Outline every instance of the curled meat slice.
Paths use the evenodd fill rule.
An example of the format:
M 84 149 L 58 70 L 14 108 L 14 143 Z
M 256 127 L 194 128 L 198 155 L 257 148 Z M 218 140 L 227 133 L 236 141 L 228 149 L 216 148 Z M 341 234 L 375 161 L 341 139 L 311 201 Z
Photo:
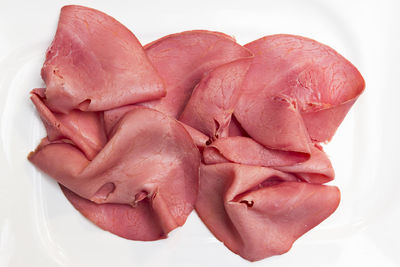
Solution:
M 335 211 L 340 201 L 340 193 L 337 187 L 298 182 L 296 177 L 270 168 L 229 163 L 209 165 L 200 165 L 200 182 L 198 199 L 196 203 L 196 210 L 202 220 L 214 235 L 231 250 L 248 260 L 255 261 L 267 257 L 284 253 L 288 251 L 296 239 L 320 223 Z
M 296 101 L 291 98 L 270 96 L 264 97 L 261 92 L 254 92 L 252 99 L 247 102 L 243 102 L 248 98 L 247 86 L 242 91 L 242 95 L 234 112 L 240 124 L 252 138 L 268 148 L 286 151 L 290 151 L 301 154 L 310 155 L 310 149 L 309 145 L 311 141 L 297 107 Z
M 146 101 L 139 104 L 159 111 L 176 118 L 181 114 L 195 87 L 206 73 L 219 66 L 240 59 L 244 60 L 236 64 L 238 70 L 248 68 L 247 58 L 252 56 L 251 52 L 235 42 L 233 38 L 223 33 L 200 30 L 195 30 L 169 35 L 156 40 L 145 46 L 146 53 L 159 74 L 163 79 L 166 86 L 167 93 L 166 97 L 152 101 Z M 125 113 L 134 108 L 134 105 L 127 105 L 108 110 L 104 112 L 105 129 L 108 134 L 111 131 L 114 125 L 123 117 Z M 203 148 L 208 138 L 196 129 L 184 124 L 184 126 L 188 131 L 199 148 Z
M 110 110 L 104 112 L 104 120 L 105 130 L 108 136 L 111 133 L 115 125 L 123 118 L 125 114 L 134 109 L 138 107 L 135 105 L 128 105 L 118 108 L 117 108 Z M 194 128 L 193 128 L 186 124 L 181 122 L 182 121 L 178 121 L 186 130 L 190 135 L 192 137 L 193 141 L 198 148 L 202 150 L 206 145 L 206 144 L 209 139 L 206 135 Z
M 203 150 L 203 157 L 206 164 L 214 164 L 220 162 L 225 162 L 221 159 L 224 158 L 226 162 L 232 162 L 249 165 L 269 167 L 285 166 L 289 166 L 309 160 L 309 155 L 300 153 L 296 153 L 289 151 L 285 151 L 269 149 L 256 142 L 252 138 L 237 136 L 221 138 L 212 143 Z M 214 160 L 220 158 L 217 162 Z
M 79 110 L 73 110 L 66 114 L 59 113 L 50 111 L 43 102 L 41 90 L 37 89 L 32 91 L 31 98 L 47 131 L 47 137 L 49 141 L 55 141 L 64 139 L 68 140 L 81 149 L 82 151 L 89 160 L 92 160 L 96 155 L 104 146 L 106 142 L 106 133 L 105 135 L 102 119 L 102 114 L 99 112 L 83 112 Z
M 321 142 L 330 140 L 352 105 L 365 88 L 364 80 L 356 68 L 348 61 L 331 48 L 308 38 L 282 34 L 263 37 L 244 46 L 255 54 L 255 57 L 244 82 L 242 95 L 234 114 L 243 128 L 255 139 L 270 148 L 281 149 L 304 150 L 307 146 L 308 135 L 313 141 Z M 282 100 L 289 109 L 284 112 L 273 112 L 281 107 L 273 99 Z M 273 127 L 265 127 L 272 122 Z M 279 121 L 275 118 L 278 114 Z M 256 121 L 253 120 L 256 113 Z
M 178 118 L 183 110 L 192 93 L 194 87 L 198 84 L 204 73 L 209 71 L 218 66 L 244 57 L 248 57 L 252 55 L 247 49 L 238 44 L 230 37 L 222 33 L 200 30 L 195 30 L 169 35 L 161 38 L 145 46 L 145 51 L 151 62 L 163 79 L 166 87 L 167 95 L 161 99 L 144 103 L 143 105 L 160 111 L 171 116 Z
M 294 175 L 303 181 L 310 183 L 323 184 L 333 180 L 335 175 L 333 168 L 329 159 L 322 149 L 322 148 L 316 145 L 310 145 L 311 151 L 309 156 L 293 152 L 269 149 L 261 145 L 250 138 L 238 136 L 233 137 L 223 138 L 217 140 L 208 146 L 204 148 L 203 155 L 203 159 L 206 164 L 211 164 L 231 162 L 248 165 L 270 167 L 283 172 L 290 173 Z
M 194 90 L 192 95 L 180 117 L 180 121 L 193 127 L 207 135 L 213 140 L 222 137 L 228 136 L 229 126 L 233 112 L 240 95 L 240 91 L 243 80 L 251 63 L 252 58 L 242 58 L 218 67 L 208 73 L 205 74 Z
M 229 125 L 228 136 L 232 137 L 235 136 L 249 137 L 249 136 L 237 120 L 233 113 L 232 117 L 231 115 L 231 120 Z
M 65 6 L 61 10 L 57 31 L 54 39 L 46 54 L 46 60 L 42 69 L 42 77 L 46 84 L 46 104 L 51 110 L 66 113 L 73 109 L 96 111 L 109 109 L 123 105 L 159 98 L 165 95 L 165 90 L 161 79 L 149 61 L 141 45 L 132 32 L 113 18 L 99 11 L 90 8 L 79 6 Z
M 200 160 L 199 152 L 188 133 L 176 120 L 157 111 L 141 107 L 137 107 L 124 116 L 114 128 L 109 141 L 93 160 L 89 161 L 81 151 L 71 144 L 63 143 L 49 143 L 45 141 L 39 146 L 37 150 L 29 155 L 29 160 L 39 168 L 70 190 L 82 197 L 99 204 L 108 203 L 131 205 L 133 209 L 142 201 L 147 199 L 153 212 L 157 215 L 158 223 L 165 234 L 184 223 L 193 206 L 196 199 L 198 183 L 198 168 Z M 103 212 L 103 208 L 99 208 L 99 212 Z M 111 225 L 106 222 L 101 225 L 107 225 Z
M 310 159 L 306 161 L 301 163 L 288 166 L 277 166 L 273 168 L 285 172 L 293 174 L 300 179 L 308 183 L 323 184 L 331 181 L 335 178 L 335 173 L 331 163 L 328 157 L 321 147 L 317 145 L 311 145 L 311 154 Z
M 158 222 L 158 217 L 153 210 L 149 199 L 146 198 L 139 202 L 135 207 L 125 204 L 114 204 L 110 203 L 100 204 L 91 201 L 81 197 L 65 187 L 61 185 L 61 189 L 66 197 L 79 212 L 99 227 L 103 229 L 126 239 L 148 241 L 161 239 L 166 237 L 166 234 Z

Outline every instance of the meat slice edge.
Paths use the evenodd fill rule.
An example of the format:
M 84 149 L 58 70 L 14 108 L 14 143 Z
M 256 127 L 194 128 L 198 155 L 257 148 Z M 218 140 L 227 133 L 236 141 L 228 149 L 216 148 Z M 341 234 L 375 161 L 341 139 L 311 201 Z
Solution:
M 340 191 L 335 187 L 297 182 L 295 177 L 269 168 L 227 163 L 222 164 L 208 165 L 201 165 L 199 195 L 196 204 L 196 210 L 202 220 L 214 235 L 235 253 L 250 261 L 256 261 L 268 257 L 285 253 L 290 249 L 294 241 L 324 220 L 336 210 L 340 200 Z
M 53 41 L 46 54 L 46 58 L 42 70 L 42 77 L 46 84 L 46 105 L 53 111 L 67 113 L 73 109 L 79 109 L 85 111 L 101 111 L 125 105 L 160 98 L 166 94 L 162 80 L 148 59 L 143 48 L 132 32 L 113 18 L 95 9 L 74 5 L 64 6 L 61 10 L 57 31 Z
M 251 52 L 242 46 L 238 44 L 231 38 L 224 34 L 220 33 L 202 30 L 195 30 L 172 34 L 161 38 L 145 46 L 146 53 L 149 59 L 164 81 L 167 95 L 159 100 L 150 101 L 140 104 L 148 107 L 153 108 L 173 117 L 178 118 L 183 110 L 195 87 L 199 82 L 204 74 L 218 66 L 241 58 L 253 56 Z
M 110 140 L 92 161 L 88 160 L 80 150 L 70 144 L 45 142 L 34 152 L 29 155 L 29 160 L 43 171 L 54 178 L 70 190 L 74 191 L 79 196 L 100 204 L 109 203 L 114 204 L 129 205 L 134 208 L 142 201 L 147 201 L 151 204 L 148 206 L 157 218 L 158 224 L 166 234 L 177 227 L 183 225 L 188 215 L 193 209 L 197 194 L 198 180 L 199 153 L 191 138 L 184 128 L 175 120 L 157 111 L 141 107 L 137 107 L 124 116 L 116 127 Z M 96 209 L 100 213 L 104 211 L 100 206 L 93 205 L 89 207 L 92 214 Z M 109 224 L 103 221 L 103 228 Z M 93 218 L 94 214 L 86 217 Z M 84 207 L 89 206 L 82 203 Z M 133 214 L 140 214 L 133 212 L 129 212 Z M 62 166 L 58 162 L 63 162 Z

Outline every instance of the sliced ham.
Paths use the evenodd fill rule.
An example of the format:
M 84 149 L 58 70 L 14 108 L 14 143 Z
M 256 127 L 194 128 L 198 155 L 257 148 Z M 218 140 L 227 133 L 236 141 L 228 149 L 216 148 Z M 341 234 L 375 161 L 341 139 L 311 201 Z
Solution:
M 255 57 L 244 82 L 242 95 L 234 114 L 243 128 L 254 138 L 269 148 L 302 150 L 308 145 L 304 143 L 309 137 L 313 140 L 319 142 L 329 141 L 352 105 L 365 88 L 364 80 L 356 68 L 348 61 L 331 48 L 308 38 L 283 34 L 263 37 L 244 46 L 254 53 Z M 277 130 L 271 131 L 272 127 L 265 127 L 271 121 Z M 273 112 L 283 108 L 283 113 Z M 282 106 L 275 100 L 282 101 Z M 255 121 L 254 114 L 258 114 Z
M 204 149 L 203 153 L 203 157 L 206 164 L 215 164 L 214 159 L 221 157 L 226 159 L 226 162 L 232 162 L 249 165 L 270 167 L 285 166 L 291 166 L 308 160 L 310 155 L 296 153 L 289 151 L 285 151 L 269 149 L 256 142 L 252 139 L 247 137 L 236 136 L 232 137 L 221 138 L 215 141 Z M 221 159 L 217 162 L 222 162 Z
M 204 148 L 203 155 L 203 161 L 207 164 L 211 164 L 231 162 L 248 165 L 270 167 L 287 173 L 291 173 L 303 181 L 310 183 L 323 184 L 333 180 L 335 175 L 330 160 L 324 152 L 321 147 L 314 145 L 310 145 L 311 152 L 309 157 L 301 154 L 285 151 L 269 149 L 259 144 L 252 139 L 245 137 L 236 136 L 232 137 L 222 138 L 217 140 L 208 146 Z
M 308 155 L 311 153 L 310 148 L 311 141 L 300 114 L 295 100 L 286 97 L 266 96 L 262 96 L 262 91 L 249 93 L 250 90 L 243 84 L 243 90 L 237 106 L 234 112 L 240 124 L 252 138 L 266 147 L 272 149 L 287 151 L 291 151 L 296 153 Z
M 233 38 L 221 33 L 199 30 L 201 31 L 189 31 L 166 36 L 145 46 L 146 53 L 155 68 L 163 79 L 165 84 L 167 93 L 166 97 L 153 101 L 144 103 L 145 106 L 153 108 L 173 117 L 179 117 L 191 95 L 194 88 L 200 80 L 203 74 L 218 66 L 244 57 L 248 57 L 252 55 L 248 50 L 235 42 Z
M 184 123 L 180 122 L 181 124 L 186 130 L 192 138 L 193 141 L 201 152 L 209 141 L 209 137 L 196 129 L 189 126 Z
M 244 58 L 219 66 L 205 75 L 194 90 L 192 95 L 180 117 L 180 121 L 193 127 L 207 135 L 213 140 L 222 137 L 228 136 L 231 117 L 240 95 L 240 91 L 243 80 L 251 63 L 252 58 Z
M 134 109 L 138 106 L 135 105 L 129 105 L 118 108 L 117 108 L 110 110 L 104 112 L 104 120 L 105 130 L 108 135 L 111 133 L 114 127 L 125 115 L 125 114 Z M 192 138 L 193 141 L 198 148 L 202 150 L 206 145 L 206 144 L 209 139 L 206 135 L 194 128 L 180 121 L 178 121 L 186 130 Z
M 31 98 L 32 102 L 33 102 L 46 129 L 49 141 L 55 141 L 65 139 L 69 140 L 81 150 L 89 160 L 92 160 L 103 147 L 106 143 L 106 136 L 103 125 L 102 118 L 102 114 L 99 112 L 83 112 L 79 110 L 73 110 L 66 114 L 59 113 L 50 111 L 44 103 L 43 100 L 43 90 L 36 90 L 38 89 L 32 91 Z
M 364 89 L 364 81 L 357 69 L 330 47 L 303 37 L 283 34 L 267 36 L 243 46 L 237 44 L 234 38 L 223 33 L 198 30 L 172 34 L 154 41 L 143 47 L 132 33 L 113 18 L 99 11 L 81 6 L 67 6 L 62 8 L 55 38 L 47 52 L 41 75 L 47 87 L 32 90 L 31 97 L 48 134 L 28 157 L 33 164 L 59 182 L 66 197 L 81 214 L 103 229 L 127 239 L 148 241 L 166 238 L 169 232 L 185 223 L 187 217 L 194 208 L 211 232 L 231 250 L 250 262 L 287 252 L 295 240 L 330 216 L 340 203 L 340 193 L 337 187 L 322 185 L 335 177 L 332 165 L 319 143 L 329 141 L 353 104 Z
M 306 161 L 301 163 L 288 166 L 277 166 L 273 168 L 285 172 L 290 173 L 294 175 L 303 181 L 308 182 L 306 183 L 323 184 L 331 181 L 335 178 L 335 173 L 331 163 L 328 157 L 321 147 L 312 144 L 311 149 L 311 157 Z
M 231 250 L 249 261 L 255 261 L 267 257 L 284 253 L 289 250 L 296 239 L 320 223 L 336 210 L 340 200 L 340 193 L 337 187 L 304 183 L 297 180 L 295 176 L 269 168 L 228 163 L 211 165 L 202 165 L 200 169 L 200 183 L 198 199 L 196 203 L 196 210 L 202 220 L 214 235 Z
M 132 240 L 151 241 L 165 238 L 166 234 L 160 224 L 157 216 L 151 206 L 150 200 L 146 198 L 139 202 L 135 207 L 125 204 L 113 204 L 109 203 L 103 204 L 97 204 L 79 196 L 62 185 L 61 188 L 67 198 L 76 209 L 84 216 L 98 226 L 103 229 L 124 238 Z
M 249 137 L 249 136 L 237 120 L 233 113 L 232 117 L 231 115 L 231 120 L 229 126 L 228 136 L 234 137 L 232 136 L 238 136 Z
M 80 6 L 65 6 L 61 10 L 57 31 L 54 39 L 46 54 L 46 60 L 42 69 L 42 77 L 46 84 L 46 104 L 51 110 L 67 114 L 71 109 L 79 109 L 85 111 L 96 111 L 109 109 L 129 104 L 160 98 L 166 93 L 161 79 L 149 61 L 142 46 L 133 34 L 124 26 L 111 17 L 97 10 Z
M 134 109 L 138 106 L 135 105 L 125 105 L 127 106 L 122 106 L 117 108 L 105 111 L 104 112 L 104 122 L 105 130 L 108 136 L 111 133 L 115 125 L 123 118 L 125 114 Z
M 157 111 L 141 107 L 137 107 L 123 117 L 115 127 L 109 141 L 93 160 L 89 161 L 81 151 L 71 144 L 63 143 L 41 144 L 36 151 L 29 156 L 29 160 L 39 168 L 78 195 L 99 204 L 109 203 L 130 205 L 134 207 L 145 198 L 150 201 L 152 211 L 157 215 L 158 223 L 162 228 L 165 234 L 184 223 L 186 218 L 193 208 L 197 193 L 199 157 L 199 153 L 187 131 L 175 120 Z M 93 213 L 94 209 L 91 205 L 89 213 Z M 110 224 L 102 222 L 103 227 Z M 98 212 L 103 212 L 101 207 Z M 86 211 L 81 211 L 84 215 Z
M 206 73 L 219 66 L 233 61 L 240 60 L 232 66 L 232 70 L 235 66 L 238 72 L 248 67 L 248 58 L 252 56 L 251 52 L 235 42 L 233 38 L 223 33 L 201 30 L 195 30 L 169 35 L 152 42 L 145 46 L 146 52 L 151 62 L 157 70 L 159 74 L 163 79 L 167 93 L 166 97 L 152 101 L 146 101 L 139 104 L 159 111 L 176 118 L 181 114 L 191 96 L 192 92 L 195 87 Z M 136 105 L 128 105 L 105 111 L 104 116 L 106 132 L 110 132 L 112 128 L 123 116 L 126 112 L 132 109 Z M 201 133 L 197 132 L 191 127 L 189 131 L 193 136 L 196 143 L 200 148 L 205 146 L 204 140 L 205 136 Z M 187 125 L 184 126 L 188 129 Z

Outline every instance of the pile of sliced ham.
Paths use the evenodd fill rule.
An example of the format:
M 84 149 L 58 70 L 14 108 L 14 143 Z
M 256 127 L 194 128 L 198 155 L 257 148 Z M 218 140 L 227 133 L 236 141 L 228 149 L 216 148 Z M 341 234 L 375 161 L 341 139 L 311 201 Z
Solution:
M 347 113 L 364 89 L 364 80 L 356 68 L 330 47 L 304 37 L 283 34 L 264 37 L 242 46 L 231 37 L 222 33 L 199 30 L 172 34 L 143 46 L 129 30 L 113 18 L 97 10 L 80 6 L 66 6 L 62 8 L 55 38 L 48 50 L 41 74 L 47 88 L 32 89 L 31 98 L 47 131 L 47 135 L 28 157 L 35 166 L 56 180 L 67 198 L 77 210 L 99 227 L 127 239 L 150 241 L 167 237 L 169 232 L 185 223 L 187 217 L 194 209 L 211 232 L 231 250 L 247 260 L 254 261 L 287 252 L 295 240 L 330 216 L 340 203 L 340 193 L 337 187 L 324 184 L 334 179 L 334 172 L 330 161 L 320 144 L 330 140 Z

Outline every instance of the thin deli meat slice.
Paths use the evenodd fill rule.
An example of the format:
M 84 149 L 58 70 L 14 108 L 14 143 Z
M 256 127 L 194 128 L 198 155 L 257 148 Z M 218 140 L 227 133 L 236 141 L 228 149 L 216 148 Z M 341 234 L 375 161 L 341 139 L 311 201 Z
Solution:
M 242 95 L 239 100 L 234 113 L 240 124 L 252 138 L 266 147 L 272 149 L 295 152 L 306 156 L 311 153 L 309 145 L 311 141 L 300 114 L 295 100 L 280 96 L 264 96 L 262 91 L 254 92 L 250 97 L 249 88 L 243 85 Z
M 304 37 L 280 34 L 267 36 L 245 45 L 255 56 L 243 85 L 243 92 L 234 114 L 243 128 L 255 139 L 270 148 L 283 149 L 304 150 L 308 136 L 315 142 L 324 142 L 330 140 L 352 105 L 364 89 L 365 83 L 359 71 L 347 60 L 330 47 Z M 280 109 L 277 100 L 286 102 L 288 109 L 278 118 L 284 123 L 274 120 L 276 113 L 272 111 Z M 268 122 L 272 122 L 273 127 L 264 127 Z M 251 120 L 257 113 L 257 121 Z
M 105 111 L 103 116 L 104 120 L 104 125 L 107 135 L 110 135 L 114 127 L 128 112 L 137 108 L 137 105 L 128 105 L 124 106 Z
M 200 165 L 200 183 L 198 199 L 196 203 L 196 210 L 202 220 L 216 237 L 235 253 L 250 261 L 256 261 L 270 256 L 282 254 L 288 251 L 295 240 L 320 223 L 335 211 L 340 201 L 340 191 L 335 187 L 299 182 L 295 176 L 269 168 L 228 163 L 209 165 Z
M 247 137 L 237 136 L 233 136 L 231 137 L 219 138 L 203 149 L 203 159 L 206 164 L 212 164 L 224 162 L 232 162 L 249 165 L 269 167 L 290 166 L 309 160 L 310 156 L 306 154 L 296 153 L 289 151 L 275 150 L 266 148 L 252 139 Z
M 159 111 L 176 118 L 180 116 L 191 96 L 194 89 L 201 79 L 206 73 L 219 66 L 237 60 L 242 60 L 236 63 L 237 68 L 245 68 L 247 64 L 248 58 L 252 56 L 251 52 L 235 42 L 235 40 L 229 36 L 222 33 L 202 30 L 193 30 L 169 35 L 156 40 L 145 46 L 147 56 L 162 78 L 166 87 L 167 94 L 165 97 L 152 101 L 145 101 L 139 104 Z M 110 132 L 114 125 L 123 117 L 125 113 L 132 109 L 136 105 L 127 105 L 104 111 L 104 117 L 106 132 Z M 185 125 L 200 148 L 205 146 L 204 140 L 205 136 L 191 127 Z
M 164 234 L 166 234 L 177 227 L 183 225 L 188 215 L 192 210 L 196 199 L 198 182 L 198 168 L 200 161 L 199 153 L 190 136 L 184 128 L 176 120 L 157 111 L 141 107 L 136 107 L 124 116 L 115 127 L 108 142 L 92 161 L 89 161 L 81 151 L 71 144 L 58 142 L 49 144 L 45 139 L 37 150 L 29 155 L 29 160 L 40 169 L 54 178 L 64 186 L 79 196 L 98 204 L 109 203 L 125 205 L 129 205 L 134 209 L 141 201 L 145 200 L 149 202 L 148 208 L 153 215 L 145 218 L 155 217 Z M 88 207 L 90 211 L 80 211 L 90 219 L 101 215 L 95 215 L 96 209 L 101 214 L 109 209 L 82 203 L 82 205 L 76 203 L 77 198 L 73 198 L 75 207 Z M 100 227 L 105 228 L 113 224 L 103 220 Z M 135 239 L 129 232 L 126 237 Z M 129 214 L 141 214 L 134 211 Z M 115 219 L 109 216 L 110 221 Z M 113 231 L 113 228 L 105 230 Z M 153 237 L 157 239 L 159 235 Z
M 309 183 L 324 184 L 334 179 L 335 174 L 330 160 L 320 146 L 316 145 L 310 145 L 310 153 L 309 158 L 305 155 L 288 151 L 275 150 L 266 148 L 252 139 L 247 137 L 235 136 L 233 137 L 221 138 L 204 148 L 203 153 L 203 161 L 207 164 L 211 164 L 231 162 L 248 165 L 270 167 L 283 172 L 289 173 L 294 175 L 302 181 Z
M 233 113 L 232 117 L 231 115 L 231 120 L 229 125 L 228 136 L 232 137 L 235 136 L 249 137 L 249 136 L 237 120 Z
M 242 46 L 233 38 L 223 33 L 202 30 L 186 31 L 165 36 L 142 47 L 132 32 L 113 18 L 97 10 L 81 6 L 71 5 L 62 8 L 55 37 L 47 52 L 41 75 L 47 87 L 32 90 L 31 97 L 48 134 L 28 157 L 33 164 L 58 182 L 65 196 L 80 213 L 102 229 L 127 239 L 148 241 L 166 238 L 169 232 L 184 224 L 193 208 L 211 232 L 233 252 L 250 261 L 255 261 L 287 252 L 298 238 L 319 224 L 335 211 L 340 201 L 340 190 L 336 187 L 323 184 L 334 179 L 332 164 L 319 143 L 330 141 L 347 113 L 364 89 L 364 79 L 352 64 L 330 47 L 304 37 L 283 34 L 267 36 Z
M 203 74 L 213 69 L 218 66 L 244 57 L 248 57 L 252 55 L 250 51 L 236 43 L 234 39 L 222 33 L 200 30 L 195 30 L 169 35 L 161 38 L 145 46 L 145 51 L 151 62 L 163 79 L 166 87 L 167 95 L 161 99 L 144 103 L 142 104 L 148 107 L 153 108 L 173 117 L 179 117 L 191 95 L 193 90 L 202 78 Z
M 323 184 L 331 181 L 335 178 L 335 173 L 333 168 L 331 162 L 326 154 L 320 146 L 316 144 L 311 145 L 311 154 L 310 159 L 306 161 L 301 163 L 288 166 L 277 166 L 273 168 L 285 172 L 290 173 L 294 175 L 303 181 L 309 183 L 319 184 Z
M 91 161 L 104 146 L 107 140 L 103 124 L 102 116 L 101 112 L 83 112 L 79 110 L 73 110 L 66 114 L 53 112 L 47 108 L 43 101 L 43 89 L 34 89 L 31 93 L 31 99 L 34 104 L 45 127 L 47 132 L 47 137 L 49 141 L 68 140 L 78 147 L 85 155 Z
M 104 112 L 104 122 L 105 130 L 108 136 L 111 133 L 115 125 L 123 118 L 125 114 L 134 109 L 137 108 L 137 105 L 128 105 L 118 108 L 117 108 L 110 110 Z M 192 138 L 196 146 L 201 150 L 205 147 L 207 142 L 209 139 L 206 135 L 194 128 L 180 121 L 178 121 L 186 130 Z
M 229 136 L 229 126 L 233 112 L 240 95 L 240 91 L 243 80 L 251 63 L 252 57 L 248 58 L 243 58 L 220 66 L 205 74 L 194 90 L 190 99 L 180 117 L 181 121 L 209 136 L 211 140 L 216 140 L 217 138 Z
M 162 80 L 149 61 L 143 48 L 132 32 L 113 18 L 97 10 L 85 7 L 73 5 L 62 7 L 55 37 L 47 52 L 45 62 L 42 69 L 42 77 L 46 84 L 46 104 L 51 110 L 63 113 L 67 113 L 73 109 L 92 111 L 106 110 L 124 105 L 160 98 L 166 94 Z
M 139 202 L 133 208 L 131 205 L 123 204 L 114 204 L 110 203 L 100 204 L 91 201 L 81 197 L 65 187 L 60 185 L 63 192 L 66 197 L 75 208 L 85 217 L 101 228 L 126 239 L 134 240 L 149 241 L 162 239 L 168 237 L 158 221 L 158 218 L 151 206 L 150 200 L 146 198 Z

